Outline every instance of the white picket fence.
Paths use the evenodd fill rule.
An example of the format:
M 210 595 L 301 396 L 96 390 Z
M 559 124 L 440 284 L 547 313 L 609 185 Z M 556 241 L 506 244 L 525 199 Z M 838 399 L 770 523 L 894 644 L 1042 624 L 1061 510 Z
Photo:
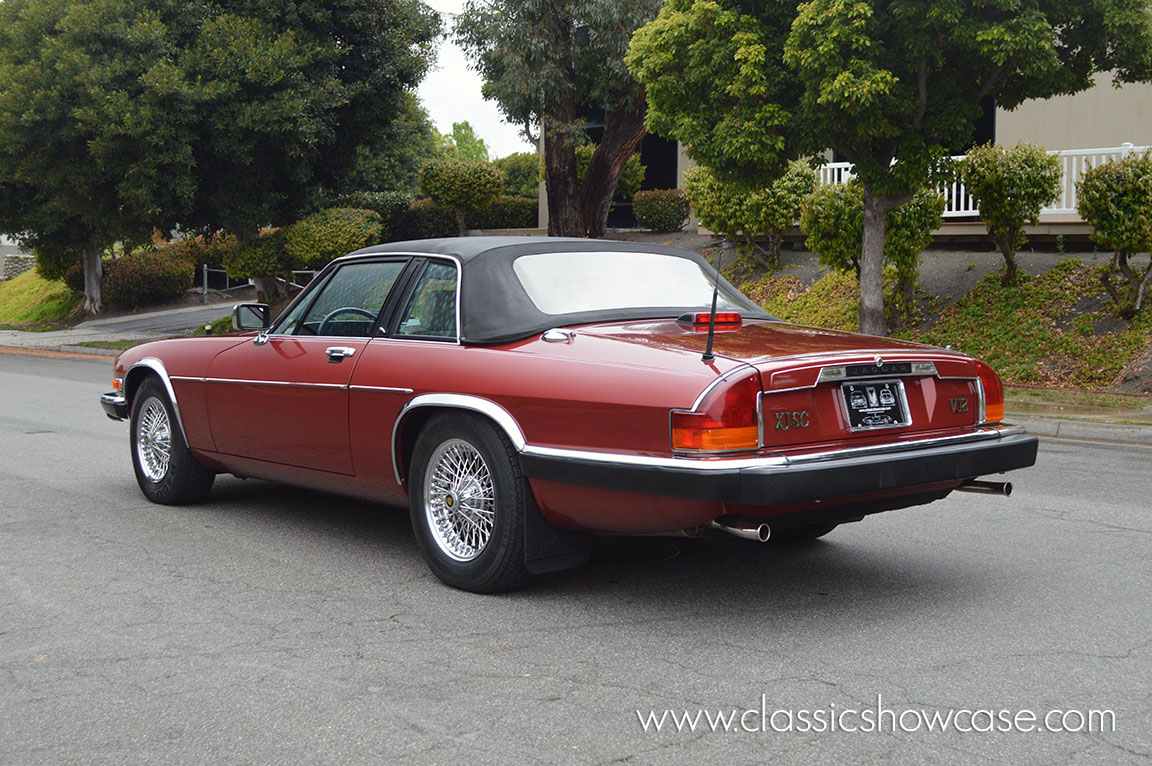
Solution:
M 1076 184 L 1085 171 L 1113 159 L 1123 158 L 1134 152 L 1141 154 L 1150 148 L 1126 143 L 1117 147 L 1051 151 L 1049 153 L 1060 157 L 1063 168 L 1060 195 L 1054 203 L 1042 210 L 1042 214 L 1075 214 L 1077 205 Z M 967 192 L 963 184 L 958 181 L 938 187 L 946 202 L 944 218 L 979 216 L 979 210 L 976 202 Z M 818 170 L 820 183 L 842 183 L 853 177 L 851 163 L 843 162 L 827 163 Z M 965 157 L 961 155 L 953 158 L 958 161 Z

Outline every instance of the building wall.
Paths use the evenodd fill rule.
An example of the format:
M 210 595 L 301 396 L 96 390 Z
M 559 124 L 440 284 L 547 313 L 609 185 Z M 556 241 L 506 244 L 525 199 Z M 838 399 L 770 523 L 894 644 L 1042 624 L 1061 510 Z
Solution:
M 1152 145 L 1152 83 L 1128 84 L 1118 89 L 1112 86 L 1111 75 L 1097 75 L 1095 87 L 1071 96 L 1061 96 L 1050 99 L 1027 101 L 1012 111 L 997 108 L 995 128 L 997 144 L 1014 145 L 1022 140 L 1036 142 L 1050 149 L 1084 149 L 1119 146 L 1126 142 L 1139 146 Z

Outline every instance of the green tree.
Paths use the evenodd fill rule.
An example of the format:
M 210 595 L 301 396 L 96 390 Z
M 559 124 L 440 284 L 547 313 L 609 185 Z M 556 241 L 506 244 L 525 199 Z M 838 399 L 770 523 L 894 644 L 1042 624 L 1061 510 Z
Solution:
M 484 79 L 483 95 L 496 101 L 507 118 L 529 131 L 536 125 L 542 126 L 550 235 L 603 236 L 611 203 L 622 171 L 644 135 L 644 92 L 622 63 L 632 31 L 656 16 L 661 0 L 581 0 L 572 3 L 555 0 L 470 0 L 455 25 L 459 41 Z M 577 180 L 575 148 L 586 142 L 586 125 L 579 108 L 605 110 L 604 132 L 582 183 Z
M 90 310 L 99 310 L 100 251 L 119 241 L 130 243 L 177 224 L 188 230 L 233 232 L 244 242 L 257 237 L 260 226 L 289 223 L 307 209 L 317 187 L 335 188 L 356 158 L 356 150 L 392 120 L 406 92 L 426 72 L 440 19 L 418 0 L 312 0 L 286 5 L 247 0 L 187 4 L 171 0 L 7 0 L 0 5 L 0 229 L 15 233 L 48 259 L 83 258 L 86 265 L 86 302 Z
M 631 200 L 643 183 L 647 168 L 641 162 L 640 153 L 636 152 L 629 157 L 621 170 L 616 186 L 616 190 L 612 200 Z M 597 144 L 585 144 L 576 148 L 575 152 L 577 173 L 577 182 L 582 185 L 587 177 L 589 169 L 592 165 L 598 148 Z
M 800 226 L 807 238 L 807 246 L 818 254 L 820 262 L 837 270 L 853 272 L 859 280 L 863 272 L 861 247 L 866 221 L 863 185 L 856 179 L 847 183 L 821 185 L 803 200 L 800 207 Z M 906 318 L 910 316 L 915 302 L 915 285 L 918 278 L 920 255 L 931 241 L 931 233 L 940 226 L 945 205 L 943 198 L 936 191 L 923 189 L 913 194 L 908 202 L 887 212 L 884 261 L 895 269 L 896 277 L 896 314 Z
M 1017 281 L 1016 251 L 1028 241 L 1023 229 L 1026 224 L 1037 225 L 1040 211 L 1058 197 L 1061 188 L 1062 168 L 1058 157 L 1048 154 L 1043 147 L 1029 143 L 1021 143 L 1014 147 L 988 144 L 971 149 L 960 165 L 960 176 L 968 192 L 979 204 L 981 218 L 986 225 L 990 236 L 1001 251 L 1006 263 L 1002 284 L 1007 287 Z
M 456 158 L 489 162 L 489 150 L 484 140 L 476 134 L 473 128 L 468 121 L 453 123 L 451 133 L 443 134 L 442 139 L 445 153 Z
M 1130 262 L 1131 255 L 1152 250 L 1152 152 L 1107 162 L 1087 171 L 1078 183 L 1078 212 L 1093 227 L 1092 240 L 1114 251 L 1112 262 L 1101 274 L 1101 280 L 1118 313 L 1129 319 L 1142 309 L 1152 277 L 1152 260 L 1142 273 Z
M 657 19 L 636 33 L 626 62 L 647 89 L 650 129 L 680 140 L 700 163 L 735 174 L 772 177 L 783 172 L 785 160 L 835 149 L 851 161 L 863 186 L 864 222 L 861 258 L 861 330 L 882 335 L 884 311 L 881 276 L 887 214 L 928 183 L 946 153 L 969 143 L 985 97 L 1010 110 L 1026 99 L 1078 92 L 1091 86 L 1095 72 L 1111 71 L 1118 82 L 1152 79 L 1152 17 L 1146 0 L 1102 0 L 1089 4 L 1067 0 L 991 0 L 979 3 L 914 3 L 903 0 L 813 0 L 796 5 L 785 0 L 668 0 Z
M 454 210 L 461 237 L 467 234 L 466 214 L 468 210 L 485 207 L 501 193 L 504 183 L 503 173 L 492 164 L 476 160 L 447 157 L 427 164 L 421 172 L 421 189 L 435 203 L 449 207 Z
M 539 196 L 540 164 L 540 158 L 536 153 L 528 152 L 520 152 L 494 160 L 493 164 L 504 172 L 505 178 L 504 195 L 509 196 L 518 196 L 537 200 Z
M 724 177 L 704 166 L 693 168 L 685 174 L 684 185 L 693 209 L 705 227 L 738 244 L 742 253 L 754 258 L 770 268 L 779 266 L 784 233 L 792 228 L 798 220 L 803 199 L 815 189 L 817 182 L 816 172 L 804 161 L 797 160 L 790 163 L 784 175 L 769 184 L 729 177 Z M 761 236 L 769 242 L 767 252 L 762 254 L 755 240 Z
M 337 194 L 349 194 L 361 192 L 396 192 L 413 193 L 418 189 L 419 171 L 424 164 L 438 155 L 442 148 L 442 138 L 433 125 L 427 112 L 414 93 L 405 92 L 393 122 L 382 124 L 377 132 L 372 135 L 368 142 L 357 147 L 353 165 L 343 180 L 337 183 L 336 190 Z

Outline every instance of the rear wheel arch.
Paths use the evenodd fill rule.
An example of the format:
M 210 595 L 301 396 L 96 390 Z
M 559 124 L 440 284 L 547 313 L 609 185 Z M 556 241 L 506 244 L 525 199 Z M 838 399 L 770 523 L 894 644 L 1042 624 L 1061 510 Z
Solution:
M 457 394 L 423 394 L 412 399 L 403 407 L 397 418 L 393 429 L 391 450 L 394 475 L 397 484 L 404 485 L 410 473 L 412 456 L 419 436 L 430 420 L 439 414 L 463 413 L 478 417 L 489 422 L 503 432 L 517 452 L 522 451 L 526 443 L 522 430 L 513 416 L 499 404 L 480 397 Z

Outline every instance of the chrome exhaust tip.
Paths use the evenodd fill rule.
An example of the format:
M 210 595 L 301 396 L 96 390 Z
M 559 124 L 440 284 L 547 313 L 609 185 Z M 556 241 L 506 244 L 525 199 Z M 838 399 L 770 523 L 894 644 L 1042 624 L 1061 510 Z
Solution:
M 770 539 L 771 532 L 770 527 L 766 524 L 761 524 L 750 527 L 742 527 L 725 525 L 714 520 L 707 523 L 709 527 L 720 530 L 743 539 L 764 543 Z
M 1013 490 L 1012 482 L 994 482 L 977 480 L 973 480 L 966 483 L 957 488 L 958 491 L 986 494 L 992 494 L 1007 497 L 1011 495 Z

